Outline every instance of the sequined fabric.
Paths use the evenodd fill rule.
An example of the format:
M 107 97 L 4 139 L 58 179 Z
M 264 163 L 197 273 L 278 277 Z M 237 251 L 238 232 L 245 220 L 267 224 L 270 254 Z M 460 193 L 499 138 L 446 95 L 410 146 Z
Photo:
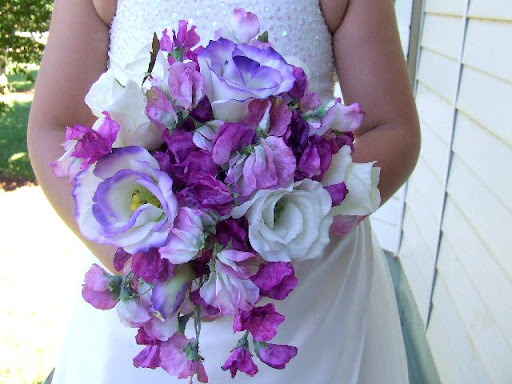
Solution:
M 153 31 L 159 33 L 166 27 L 177 28 L 178 20 L 185 19 L 198 26 L 197 30 L 202 39 L 201 44 L 205 45 L 214 35 L 214 31 L 229 22 L 232 10 L 236 7 L 241 7 L 258 15 L 261 25 L 261 31 L 268 31 L 270 40 L 278 52 L 287 58 L 295 57 L 308 66 L 312 90 L 318 93 L 321 98 L 332 97 L 334 85 L 333 80 L 334 67 L 332 49 L 332 39 L 324 20 L 318 0 L 276 0 L 272 1 L 250 0 L 243 1 L 235 0 L 189 0 L 185 1 L 169 0 L 118 0 L 118 10 L 111 26 L 110 60 L 119 65 L 126 63 L 145 45 L 152 40 Z

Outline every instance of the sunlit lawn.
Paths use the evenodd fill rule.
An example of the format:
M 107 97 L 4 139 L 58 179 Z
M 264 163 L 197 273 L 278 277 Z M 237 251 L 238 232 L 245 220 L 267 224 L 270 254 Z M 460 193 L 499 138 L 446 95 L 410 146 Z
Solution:
M 1 294 L 0 321 L 0 384 L 30 384 L 43 381 L 57 364 L 59 352 L 64 336 L 71 307 L 79 294 L 82 277 L 87 264 L 85 248 L 71 233 L 52 210 L 39 187 L 27 186 L 9 192 L 0 191 L 0 237 L 2 241 L 0 256 L 2 263 L 0 270 L 0 290 Z
M 14 74 L 8 76 L 11 89 L 22 93 L 9 93 L 5 95 L 0 95 L 0 102 L 6 103 L 6 108 L 0 115 L 0 187 L 11 189 L 16 186 L 34 182 L 35 180 L 33 172 L 31 168 L 27 152 L 26 139 L 26 130 L 29 112 L 32 100 L 32 94 L 33 82 L 37 74 L 37 69 L 33 68 L 28 73 L 28 75 Z
M 9 78 L 14 89 L 24 93 L 11 93 L 0 97 L 9 107 L 0 117 L 0 265 L 0 384 L 29 384 L 42 383 L 57 364 L 61 346 L 65 333 L 69 314 L 73 304 L 79 294 L 81 281 L 87 262 L 85 248 L 71 233 L 52 210 L 39 187 L 31 186 L 20 186 L 35 180 L 28 158 L 26 143 L 26 128 L 32 97 L 30 90 L 34 83 L 19 74 Z M 8 192 L 2 189 L 16 189 Z

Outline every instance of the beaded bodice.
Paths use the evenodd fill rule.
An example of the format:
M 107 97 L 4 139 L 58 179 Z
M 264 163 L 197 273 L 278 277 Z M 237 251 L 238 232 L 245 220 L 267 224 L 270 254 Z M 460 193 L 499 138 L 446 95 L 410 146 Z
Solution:
M 205 45 L 222 25 L 229 22 L 233 8 L 240 7 L 257 14 L 260 20 L 262 32 L 268 30 L 269 38 L 278 52 L 287 57 L 296 57 L 308 66 L 312 90 L 318 93 L 320 97 L 325 98 L 332 96 L 333 88 L 333 73 L 334 69 L 331 36 L 326 26 L 318 0 L 189 0 L 185 1 L 171 0 L 118 0 L 117 12 L 112 24 L 110 32 L 111 40 L 109 54 L 110 60 L 122 65 L 130 61 L 138 51 L 152 39 L 153 32 L 160 33 L 165 27 L 177 29 L 178 20 L 187 19 L 192 24 L 197 25 L 197 30 L 202 39 L 200 44 Z

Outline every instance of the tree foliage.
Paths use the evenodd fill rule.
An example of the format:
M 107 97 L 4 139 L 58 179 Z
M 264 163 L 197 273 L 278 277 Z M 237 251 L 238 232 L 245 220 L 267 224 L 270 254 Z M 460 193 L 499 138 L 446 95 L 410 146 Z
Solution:
M 13 64 L 19 71 L 20 64 L 39 63 L 44 48 L 44 44 L 36 38 L 41 36 L 48 30 L 51 13 L 53 9 L 53 0 L 0 0 L 0 74 L 5 72 L 7 64 Z

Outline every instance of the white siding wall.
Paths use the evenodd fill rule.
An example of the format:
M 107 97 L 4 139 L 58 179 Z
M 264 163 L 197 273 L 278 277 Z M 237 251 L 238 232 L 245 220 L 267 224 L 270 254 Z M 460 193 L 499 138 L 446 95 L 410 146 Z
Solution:
M 402 244 L 399 255 L 424 321 L 428 340 L 442 381 L 448 383 L 512 383 L 512 377 L 512 204 L 512 0 L 425 0 L 416 88 L 416 96 L 422 129 L 423 144 L 418 165 L 411 178 L 407 192 Z

